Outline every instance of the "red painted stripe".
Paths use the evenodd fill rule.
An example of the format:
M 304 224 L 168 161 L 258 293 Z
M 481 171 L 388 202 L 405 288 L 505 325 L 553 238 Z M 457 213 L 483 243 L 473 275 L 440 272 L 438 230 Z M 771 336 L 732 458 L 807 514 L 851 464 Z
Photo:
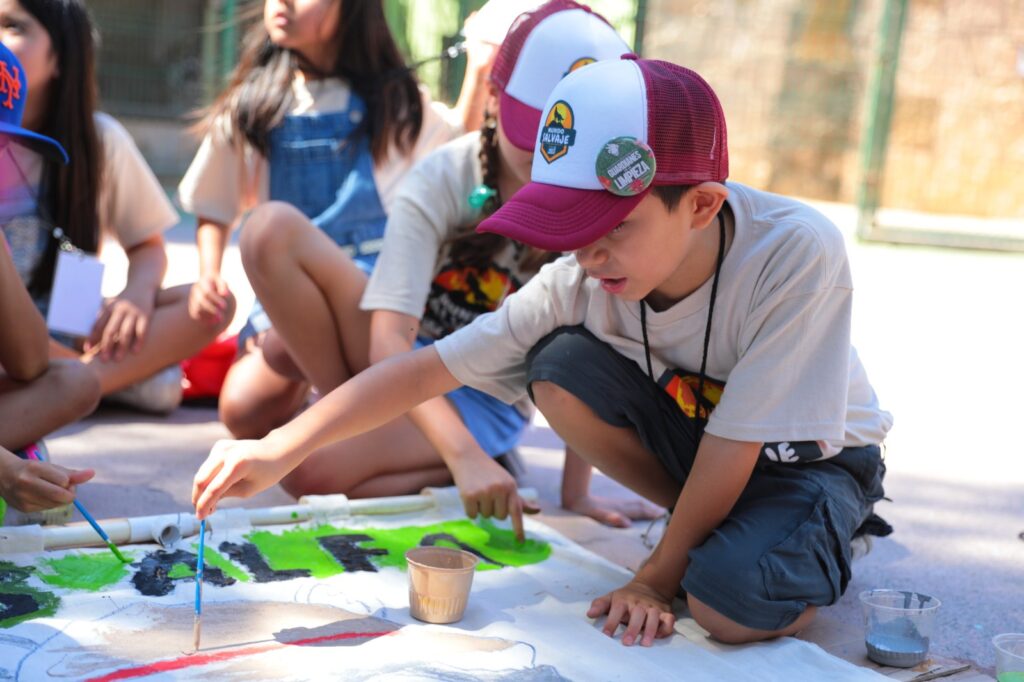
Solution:
M 350 639 L 375 638 L 391 634 L 390 632 L 343 633 L 314 637 L 283 643 L 276 642 L 242 649 L 206 654 L 196 654 L 120 670 L 98 677 L 90 678 L 87 682 L 107 682 L 148 676 L 159 673 L 185 669 L 257 654 L 288 646 L 307 646 L 326 642 Z

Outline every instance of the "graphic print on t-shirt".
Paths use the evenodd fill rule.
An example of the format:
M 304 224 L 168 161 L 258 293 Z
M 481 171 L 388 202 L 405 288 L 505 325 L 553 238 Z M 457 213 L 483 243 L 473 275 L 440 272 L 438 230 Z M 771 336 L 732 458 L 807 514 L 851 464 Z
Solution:
M 695 418 L 697 407 L 696 395 L 699 385 L 699 376 L 681 369 L 674 369 L 666 372 L 660 383 L 663 388 L 676 403 L 683 413 L 691 419 Z M 705 377 L 703 389 L 703 399 L 701 403 L 701 418 L 706 421 L 710 413 L 718 403 L 724 389 L 724 383 Z
M 508 270 L 495 265 L 482 269 L 476 267 L 447 263 L 434 279 L 421 323 L 422 332 L 436 339 L 442 338 L 468 324 L 479 315 L 496 310 L 508 295 L 520 288 L 521 284 Z
M 693 419 L 697 408 L 696 394 L 699 386 L 699 375 L 678 369 L 666 371 L 659 383 L 686 416 Z M 782 463 L 801 463 L 821 459 L 823 455 L 820 445 L 813 441 L 787 441 L 785 442 L 767 442 L 762 445 L 760 456 L 771 461 Z M 710 413 L 719 402 L 725 387 L 724 383 L 705 377 L 701 407 L 701 418 L 706 421 Z

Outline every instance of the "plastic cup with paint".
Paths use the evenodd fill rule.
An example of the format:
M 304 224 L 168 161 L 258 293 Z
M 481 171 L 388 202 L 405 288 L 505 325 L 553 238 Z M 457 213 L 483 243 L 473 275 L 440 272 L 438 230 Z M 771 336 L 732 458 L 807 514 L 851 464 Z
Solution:
M 1024 682 L 1024 633 L 1006 633 L 997 635 L 993 639 L 996 657 L 997 682 Z
M 863 607 L 866 626 L 865 640 L 868 657 L 879 664 L 897 667 L 912 667 L 926 660 L 936 616 L 941 603 L 938 599 L 918 592 L 887 589 L 876 589 L 862 592 L 859 597 Z
M 452 623 L 461 619 L 468 602 L 474 571 L 479 559 L 474 555 L 463 550 L 441 547 L 417 547 L 406 552 L 410 585 L 409 594 L 411 615 L 416 619 L 431 623 Z

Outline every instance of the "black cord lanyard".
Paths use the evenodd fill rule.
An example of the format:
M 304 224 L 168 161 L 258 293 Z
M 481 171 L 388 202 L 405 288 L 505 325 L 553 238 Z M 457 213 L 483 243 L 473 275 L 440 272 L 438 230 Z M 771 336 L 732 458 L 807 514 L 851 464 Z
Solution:
M 719 225 L 719 241 L 716 266 L 712 282 L 712 287 L 706 324 L 701 365 L 698 377 L 698 389 L 695 400 L 695 420 L 698 426 L 699 434 L 703 434 L 703 429 L 707 420 L 701 418 L 701 404 L 704 398 L 703 390 L 704 386 L 711 331 L 711 326 L 719 278 L 724 259 L 726 235 L 724 222 L 720 211 L 717 217 Z M 640 313 L 643 341 L 648 374 L 652 381 L 658 382 L 654 377 L 646 323 L 646 304 L 642 298 L 640 304 Z

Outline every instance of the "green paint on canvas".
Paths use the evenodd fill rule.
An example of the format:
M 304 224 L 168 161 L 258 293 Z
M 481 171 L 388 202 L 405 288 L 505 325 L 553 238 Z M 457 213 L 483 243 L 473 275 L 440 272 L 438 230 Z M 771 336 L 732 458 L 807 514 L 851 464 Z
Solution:
M 499 528 L 485 520 L 478 524 L 468 520 L 460 520 L 429 525 L 392 528 L 345 529 L 326 525 L 313 528 L 293 529 L 277 534 L 266 531 L 252 532 L 245 537 L 257 547 L 273 570 L 307 569 L 313 577 L 322 578 L 342 573 L 345 569 L 316 541 L 318 537 L 342 534 L 360 534 L 373 538 L 360 543 L 363 548 L 387 550 L 387 554 L 373 557 L 372 562 L 379 567 L 405 568 L 405 551 L 419 545 L 426 535 L 446 534 L 497 562 L 509 566 L 522 566 L 537 563 L 547 559 L 551 551 L 549 543 L 529 539 L 521 544 L 516 542 L 512 531 Z M 493 570 L 502 566 L 481 561 L 477 570 Z M 442 538 L 435 543 L 439 546 L 458 546 Z
M 51 585 L 68 589 L 85 590 L 94 592 L 117 582 L 127 573 L 127 565 L 105 550 L 102 552 L 69 554 L 57 559 L 43 560 L 43 568 L 39 573 L 40 579 Z
M 174 579 L 187 578 L 195 576 L 195 571 L 186 564 L 179 562 L 172 565 L 171 569 L 167 574 L 169 578 Z
M 208 566 L 219 568 L 228 576 L 240 582 L 250 582 L 251 578 L 249 574 L 237 567 L 236 565 L 208 545 L 204 551 L 204 563 Z M 198 552 L 198 543 L 193 543 L 193 549 Z
M 30 586 L 27 581 L 34 568 L 18 566 L 10 562 L 0 560 L 0 628 L 7 628 L 32 619 L 54 615 L 61 600 L 55 594 Z M 24 603 L 18 600 L 23 595 L 29 596 L 34 602 L 35 607 L 32 611 L 24 612 Z M 15 615 L 5 615 L 14 612 Z

